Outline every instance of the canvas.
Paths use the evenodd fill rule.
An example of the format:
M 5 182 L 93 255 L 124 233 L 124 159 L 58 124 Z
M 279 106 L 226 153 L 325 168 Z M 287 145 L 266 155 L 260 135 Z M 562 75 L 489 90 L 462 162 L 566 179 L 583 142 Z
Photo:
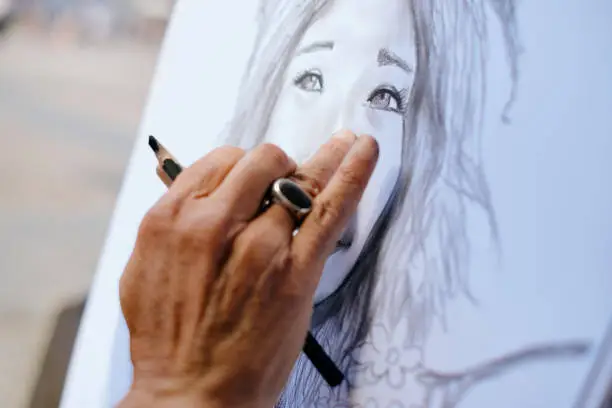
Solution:
M 78 341 L 63 407 L 114 405 L 129 388 L 131 371 L 127 330 L 118 311 L 117 280 L 131 251 L 140 218 L 165 189 L 155 176 L 155 160 L 146 147 L 146 137 L 152 133 L 186 165 L 216 146 L 230 144 L 250 148 L 265 141 L 278 144 L 299 163 L 308 158 L 333 132 L 345 128 L 376 137 L 380 145 L 380 159 L 369 186 L 336 251 L 329 257 L 313 302 L 312 332 L 347 377 L 340 387 L 330 388 L 304 355 L 297 362 L 277 406 L 315 408 L 602 407 L 607 384 L 612 384 L 612 216 L 612 192 L 605 176 L 612 173 L 608 152 L 612 150 L 612 56 L 609 49 L 612 30 L 606 20 L 612 5 L 600 0 L 519 2 L 511 0 L 430 1 L 412 0 L 259 0 L 230 5 L 222 2 L 179 0 L 160 59 L 139 138 L 124 183 Z M 79 375 L 99 369 L 99 379 L 86 383 Z

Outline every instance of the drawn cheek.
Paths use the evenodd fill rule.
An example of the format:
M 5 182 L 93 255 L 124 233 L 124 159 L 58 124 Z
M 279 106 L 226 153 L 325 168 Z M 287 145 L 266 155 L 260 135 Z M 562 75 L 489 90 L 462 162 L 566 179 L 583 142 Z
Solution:
M 300 127 L 309 132 L 308 138 L 318 147 L 326 142 L 333 133 L 341 128 L 347 128 L 347 126 L 341 126 L 341 103 L 329 92 L 325 93 L 316 93 L 316 96 L 311 98 L 305 103 L 300 106 Z M 312 153 L 316 152 L 313 149 Z
M 315 92 L 305 92 L 295 88 L 286 90 L 279 98 L 272 117 L 266 140 L 276 144 L 295 160 L 300 163 L 307 159 L 318 150 L 319 146 L 325 143 L 332 133 L 332 123 L 337 115 L 337 109 L 330 105 L 329 99 L 326 95 Z
M 363 134 L 369 134 L 379 139 L 379 143 L 384 142 L 391 143 L 394 150 L 401 150 L 403 130 L 403 117 L 399 114 L 395 112 L 373 109 L 367 106 L 362 106 L 357 112 L 352 121 L 352 125 L 356 132 Z
M 319 92 L 310 92 L 302 90 L 294 86 L 290 93 L 290 99 L 289 103 L 294 104 L 295 107 L 299 109 L 307 109 L 315 106 L 321 103 L 322 94 Z
M 379 141 L 380 155 L 379 161 L 361 200 L 356 214 L 355 227 L 355 233 L 352 246 L 348 251 L 334 253 L 327 261 L 319 286 L 315 295 L 315 302 L 322 300 L 331 294 L 343 281 L 364 249 L 365 245 L 391 196 L 400 174 L 402 156 L 403 122 L 400 116 L 392 112 L 387 112 L 386 119 L 380 121 L 381 126 L 373 127 L 370 120 L 371 108 L 361 107 L 352 112 L 352 117 L 344 122 L 344 126 L 359 134 L 370 134 Z
M 403 118 L 399 113 L 379 109 L 365 108 L 368 122 L 372 128 L 382 132 L 385 132 L 391 130 L 397 131 L 403 127 Z

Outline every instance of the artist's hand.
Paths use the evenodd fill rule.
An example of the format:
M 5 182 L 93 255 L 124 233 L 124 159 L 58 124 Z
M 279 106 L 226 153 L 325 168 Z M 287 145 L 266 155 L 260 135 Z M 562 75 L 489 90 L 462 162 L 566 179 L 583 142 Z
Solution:
M 122 406 L 233 407 L 273 407 L 303 346 L 312 313 L 312 299 L 326 259 L 333 250 L 346 223 L 355 210 L 374 168 L 378 155 L 378 146 L 371 137 L 342 132 L 330 139 L 311 160 L 299 168 L 275 145 L 262 145 L 247 153 L 237 148 L 225 147 L 215 150 L 181 173 L 169 190 L 147 214 L 141 224 L 134 250 L 121 280 L 120 289 L 121 304 L 130 332 L 134 379 L 132 388 Z M 292 175 L 309 193 L 316 193 L 311 214 L 305 220 L 296 236 L 291 236 L 296 222 L 285 208 L 275 204 L 261 215 L 256 216 L 267 189 L 276 179 Z

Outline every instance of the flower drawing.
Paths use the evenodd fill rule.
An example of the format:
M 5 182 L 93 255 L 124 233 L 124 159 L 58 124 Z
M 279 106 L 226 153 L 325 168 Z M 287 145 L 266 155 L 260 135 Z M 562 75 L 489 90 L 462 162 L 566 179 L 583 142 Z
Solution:
M 384 379 L 392 388 L 402 388 L 406 383 L 406 375 L 410 372 L 418 371 L 422 366 L 422 350 L 417 347 L 410 347 L 406 348 L 402 347 L 407 337 L 407 329 L 408 325 L 400 324 L 396 325 L 395 330 L 390 331 L 384 326 L 380 324 L 375 324 L 372 328 L 369 337 L 364 344 L 358 351 L 362 365 L 368 376 L 379 381 Z

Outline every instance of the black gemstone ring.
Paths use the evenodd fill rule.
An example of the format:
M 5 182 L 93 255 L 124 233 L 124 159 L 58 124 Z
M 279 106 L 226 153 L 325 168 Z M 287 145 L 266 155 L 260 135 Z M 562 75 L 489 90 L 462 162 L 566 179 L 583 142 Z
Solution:
M 271 191 L 271 196 L 272 202 L 282 206 L 295 218 L 297 223 L 300 224 L 310 212 L 312 208 L 312 198 L 295 182 L 289 179 L 283 178 L 277 180 L 272 184 Z

